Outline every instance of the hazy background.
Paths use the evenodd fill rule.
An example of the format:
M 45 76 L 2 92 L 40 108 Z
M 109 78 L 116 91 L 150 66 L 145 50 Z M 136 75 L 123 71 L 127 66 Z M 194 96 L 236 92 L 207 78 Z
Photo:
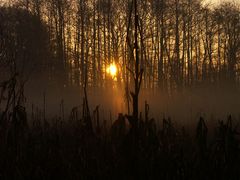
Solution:
M 65 118 L 67 119 L 73 107 L 78 107 L 81 112 L 83 97 L 83 88 L 76 86 L 71 87 L 64 84 L 62 77 L 66 78 L 76 72 L 71 71 L 67 74 L 63 67 L 59 68 L 63 61 L 59 57 L 64 57 L 61 53 L 57 54 L 58 50 L 57 42 L 62 45 L 63 40 L 58 38 L 54 33 L 51 33 L 52 37 L 49 38 L 51 42 L 44 41 L 44 37 L 48 40 L 48 35 L 43 27 L 42 31 L 43 37 L 39 37 L 39 29 L 46 24 L 39 24 L 39 19 L 25 12 L 17 11 L 16 15 L 13 10 L 11 17 L 11 13 L 6 13 L 6 17 L 2 17 L 6 22 L 5 25 L 10 29 L 12 28 L 11 23 L 18 28 L 13 28 L 13 33 L 19 34 L 20 39 L 24 42 L 27 41 L 27 49 L 31 55 L 29 59 L 25 58 L 24 52 L 18 61 L 21 66 L 29 65 L 28 69 L 34 69 L 33 73 L 27 72 L 27 76 L 30 76 L 25 88 L 26 101 L 28 112 L 31 113 L 32 106 L 42 111 L 44 104 L 44 97 L 46 101 L 46 114 L 48 118 L 59 116 L 60 112 L 60 105 L 64 106 Z M 227 114 L 232 114 L 237 119 L 240 111 L 240 93 L 239 88 L 229 88 L 227 84 L 222 86 L 214 85 L 204 85 L 185 89 L 180 92 L 166 92 L 155 89 L 142 89 L 140 93 L 140 111 L 144 114 L 144 105 L 146 100 L 150 106 L 150 116 L 160 120 L 164 117 L 171 116 L 175 122 L 195 123 L 200 115 L 205 117 L 209 120 L 211 119 L 226 118 Z M 120 112 L 126 114 L 127 110 L 126 101 L 124 96 L 125 92 L 125 88 L 123 84 L 117 86 L 116 82 L 111 82 L 113 83 L 102 88 L 88 88 L 88 95 L 91 113 L 96 106 L 100 105 L 101 115 L 102 119 L 115 119 Z M 55 76 L 60 79 L 60 86 L 50 85 L 44 81 L 48 81 L 50 76 L 48 70 L 44 71 L 45 66 L 40 67 L 42 64 L 52 62 L 53 59 L 59 62 L 51 66 L 52 73 L 56 73 Z M 48 18 L 51 31 L 62 27 L 55 28 L 51 18 Z M 226 0 L 221 0 L 211 1 L 206 1 L 214 5 Z M 105 51 L 103 51 L 104 57 L 101 57 L 101 61 L 106 64 L 109 59 L 106 60 Z M 68 65 L 74 64 L 71 54 L 69 53 Z M 71 47 L 70 51 L 75 51 L 70 41 L 67 48 Z M 19 51 L 25 51 L 25 47 L 19 45 Z M 77 80 L 83 73 L 74 74 Z M 75 26 L 75 18 L 72 23 L 64 28 L 68 29 L 71 24 Z M 22 19 L 16 24 L 16 18 L 22 16 Z M 169 27 L 169 31 L 173 31 L 174 23 Z M 167 75 L 167 77 L 174 76 L 176 71 Z M 90 36 L 86 36 L 88 41 L 94 39 Z M 80 33 L 86 30 L 80 31 L 80 25 L 76 30 Z M 51 49 L 53 52 L 48 54 L 46 49 Z M 89 70 L 89 76 L 93 74 L 92 69 Z M 83 56 L 85 59 L 85 50 L 83 47 Z M 56 27 L 59 24 L 58 19 L 56 19 Z M 58 67 L 60 72 L 54 72 Z M 79 42 L 75 45 L 85 44 Z M 199 54 L 199 59 L 204 59 Z M 75 30 L 71 33 L 75 36 Z M 86 15 L 82 14 L 84 20 Z M 102 38 L 103 34 L 101 31 L 100 35 Z M 53 11 L 55 6 L 51 6 Z M 40 46 L 42 51 L 38 51 Z M 71 8 L 68 12 L 72 12 Z M 45 18 L 45 14 L 41 15 Z M 173 34 L 171 38 L 175 38 Z M 107 44 L 104 39 L 105 46 Z M 239 0 L 234 1 L 239 3 Z M 100 51 L 97 48 L 96 52 Z M 103 28 L 105 28 L 106 21 Z M 172 13 L 168 16 L 171 17 Z M 83 20 L 82 24 L 85 25 Z M 116 42 L 110 42 L 113 44 Z M 78 60 L 82 60 L 80 57 Z M 36 76 L 41 76 L 40 78 Z

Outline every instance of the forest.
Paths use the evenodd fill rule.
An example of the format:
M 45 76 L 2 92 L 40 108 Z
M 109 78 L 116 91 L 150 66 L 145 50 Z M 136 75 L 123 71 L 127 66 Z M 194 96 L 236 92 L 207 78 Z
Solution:
M 11 63 L 12 56 L 16 56 L 16 71 L 23 71 L 27 73 L 34 68 L 35 74 L 40 75 L 53 82 L 58 81 L 69 86 L 83 86 L 85 77 L 87 77 L 87 86 L 105 86 L 108 78 L 107 73 L 107 68 L 111 63 L 115 63 L 119 72 L 115 79 L 119 82 L 131 84 L 132 80 L 129 69 L 134 69 L 133 61 L 129 60 L 132 56 L 131 49 L 126 41 L 134 39 L 134 17 L 130 15 L 132 11 L 132 0 L 80 0 L 76 1 L 62 0 L 17 0 L 1 7 L 1 50 L 1 57 L 6 65 Z M 239 34 L 240 29 L 239 18 L 239 5 L 235 3 L 224 3 L 213 7 L 208 4 L 204 4 L 201 0 L 194 1 L 190 0 L 147 0 L 138 2 L 139 29 L 139 57 L 140 65 L 143 70 L 143 88 L 161 88 L 167 91 L 175 91 L 184 87 L 195 86 L 205 83 L 212 84 L 219 84 L 223 82 L 233 84 L 239 84 Z M 9 71 L 13 67 L 9 66 Z
M 217 3 L 201 0 L 0 0 L 0 179 L 138 179 L 164 179 L 168 180 L 181 179 L 212 179 L 240 179 L 240 130 L 239 125 L 240 116 L 240 2 L 234 1 Z

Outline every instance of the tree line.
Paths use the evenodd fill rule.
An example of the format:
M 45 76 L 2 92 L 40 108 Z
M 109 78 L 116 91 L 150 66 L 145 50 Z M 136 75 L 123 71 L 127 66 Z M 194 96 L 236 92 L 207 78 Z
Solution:
M 109 78 L 106 70 L 113 61 L 118 69 L 117 82 L 133 84 L 134 79 L 130 76 L 135 67 L 131 59 L 133 54 L 127 40 L 134 41 L 134 18 L 129 18 L 133 7 L 131 0 L 20 0 L 7 2 L 1 8 L 0 13 L 5 22 L 9 22 L 8 18 L 12 16 L 19 19 L 16 12 L 23 12 L 32 18 L 23 17 L 20 22 L 13 20 L 13 25 L 1 23 L 3 33 L 7 26 L 7 32 L 12 32 L 8 29 L 15 28 L 14 33 L 19 35 L 20 39 L 15 36 L 13 41 L 24 42 L 29 35 L 36 39 L 32 45 L 26 46 L 33 49 L 32 58 L 24 59 L 31 62 L 35 60 L 43 68 L 48 79 L 54 80 L 59 79 L 68 85 L 83 86 L 86 78 L 88 86 L 100 87 L 105 86 Z M 140 67 L 143 71 L 142 82 L 143 88 L 159 88 L 169 91 L 205 84 L 216 84 L 227 83 L 235 85 L 239 83 L 240 33 L 240 9 L 238 4 L 230 3 L 223 3 L 217 6 L 206 5 L 202 0 L 147 0 L 138 2 L 139 59 Z M 9 13 L 10 9 L 15 9 L 16 15 Z M 1 33 L 2 43 L 5 34 Z M 42 38 L 34 37 L 40 34 Z M 0 50 L 4 52 L 4 46 Z

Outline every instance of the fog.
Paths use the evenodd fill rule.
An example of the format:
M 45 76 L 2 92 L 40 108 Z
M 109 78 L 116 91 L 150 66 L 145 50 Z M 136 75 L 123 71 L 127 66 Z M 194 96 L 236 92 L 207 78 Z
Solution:
M 219 120 L 225 120 L 230 113 L 236 121 L 239 119 L 240 95 L 238 88 L 227 88 L 227 85 L 221 87 L 211 85 L 213 86 L 203 86 L 185 89 L 180 92 L 176 92 L 170 94 L 156 89 L 152 90 L 146 89 L 141 89 L 139 97 L 139 108 L 144 118 L 145 101 L 150 105 L 150 118 L 156 119 L 158 123 L 161 123 L 162 119 L 169 117 L 177 124 L 189 126 L 196 125 L 200 116 L 204 117 L 207 123 L 214 124 Z M 41 110 L 43 110 L 44 98 L 45 93 L 46 109 L 46 116 L 50 119 L 59 116 L 60 112 L 60 104 L 63 102 L 65 117 L 65 121 L 69 118 L 72 108 L 77 107 L 81 113 L 83 100 L 83 89 L 80 87 L 70 87 L 54 88 L 50 86 L 43 88 L 39 88 L 39 84 L 34 85 L 26 85 L 26 90 L 25 90 L 27 102 L 27 108 L 30 115 L 33 104 L 35 108 L 37 107 Z M 113 121 L 117 119 L 118 113 L 127 114 L 127 104 L 124 95 L 124 86 L 115 86 L 111 87 L 99 88 L 88 88 L 88 98 L 91 114 L 98 105 L 100 108 L 100 116 L 102 120 Z M 130 101 L 130 107 L 132 106 Z

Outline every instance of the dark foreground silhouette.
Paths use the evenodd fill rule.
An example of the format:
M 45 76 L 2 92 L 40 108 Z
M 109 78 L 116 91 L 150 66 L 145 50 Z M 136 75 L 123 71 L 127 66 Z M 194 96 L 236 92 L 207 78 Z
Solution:
M 210 140 L 208 133 L 208 129 L 202 117 L 200 118 L 194 135 L 189 135 L 184 128 L 178 130 L 173 124 L 170 119 L 162 119 L 162 127 L 157 127 L 154 119 L 149 119 L 147 111 L 144 118 L 140 117 L 137 121 L 130 116 L 125 117 L 121 114 L 111 127 L 107 127 L 106 122 L 100 123 L 98 106 L 91 117 L 87 111 L 83 110 L 84 114 L 79 114 L 77 108 L 73 108 L 70 119 L 64 121 L 60 118 L 56 118 L 51 125 L 46 120 L 39 118 L 38 113 L 32 113 L 32 117 L 28 119 L 24 108 L 20 106 L 16 106 L 12 113 L 1 113 L 0 126 L 0 179 L 79 179 L 164 179 L 168 180 L 175 179 L 230 179 L 232 180 L 240 178 L 239 143 L 237 128 L 233 127 L 231 115 L 226 121 L 220 121 L 215 130 L 214 136 Z

